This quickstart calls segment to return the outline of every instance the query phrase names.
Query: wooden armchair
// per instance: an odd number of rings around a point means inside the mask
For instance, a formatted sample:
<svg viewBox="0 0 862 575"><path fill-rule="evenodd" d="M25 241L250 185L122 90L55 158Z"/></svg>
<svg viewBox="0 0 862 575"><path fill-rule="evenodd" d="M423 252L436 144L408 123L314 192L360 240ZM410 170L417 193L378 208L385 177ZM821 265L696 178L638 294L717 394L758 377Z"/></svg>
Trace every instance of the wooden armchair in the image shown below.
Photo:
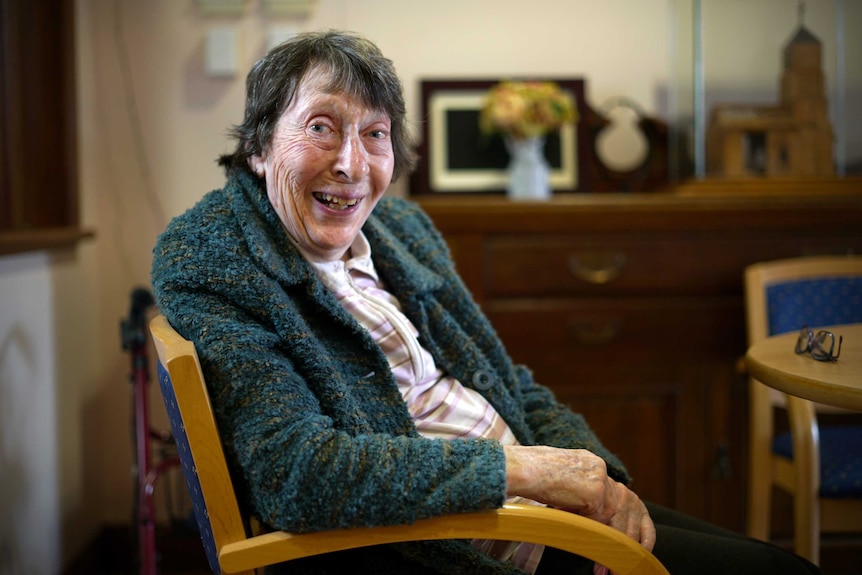
<svg viewBox="0 0 862 575"><path fill-rule="evenodd" d="M862 414L850 425L828 427L819 425L817 415L841 410L784 394L750 379L750 429L748 497L748 535L764 540L770 537L771 495L773 484L793 496L794 552L819 564L821 532L862 532ZM771 335L799 330L805 325L811 328L862 321L862 256L811 256L757 263L747 267L744 274L747 333L749 346ZM786 410L790 432L776 434L775 409Z"/></svg>
<svg viewBox="0 0 862 575"><path fill-rule="evenodd" d="M596 521L562 511L537 506L509 505L492 511L445 516L417 521L411 525L348 529L304 534L276 532L253 536L249 534L235 494L198 359L193 343L183 339L160 314L151 321L150 327L159 359L159 379L208 560L213 573L252 573L258 568L299 558L357 547L418 540L482 538L537 543L559 548L588 558L606 566L618 574L667 574L666 570L652 554L626 535Z"/></svg>

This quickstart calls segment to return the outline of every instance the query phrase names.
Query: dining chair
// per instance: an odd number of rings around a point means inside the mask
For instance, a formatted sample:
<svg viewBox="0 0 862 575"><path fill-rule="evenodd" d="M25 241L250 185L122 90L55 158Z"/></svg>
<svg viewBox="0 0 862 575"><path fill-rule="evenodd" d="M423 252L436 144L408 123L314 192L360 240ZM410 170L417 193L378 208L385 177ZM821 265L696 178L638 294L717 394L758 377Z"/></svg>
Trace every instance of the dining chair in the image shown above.
<svg viewBox="0 0 862 575"><path fill-rule="evenodd" d="M254 535L249 528L250 520L241 511L228 468L198 357L193 343L179 335L161 314L150 321L150 329L158 356L158 377L209 565L214 573L253 573L261 567L314 555L365 546L421 540L481 538L542 544L580 555L606 566L618 574L644 575L668 573L655 556L631 538L608 526L575 514L549 508L524 505L506 505L499 509L430 518L399 526L365 527L299 534L280 531Z"/></svg>
<svg viewBox="0 0 862 575"><path fill-rule="evenodd" d="M751 378L749 386L750 423L747 531L749 535L764 540L770 537L772 487L776 486L792 495L793 500L794 552L816 563L820 560L821 533L862 532L862 414L853 415L848 425L819 426L818 415L843 411L776 391ZM809 256L762 262L748 266L744 272L746 326L749 346L771 335L799 331L805 326L813 328L850 323L862 322L862 256ZM789 432L776 433L776 410L786 410Z"/></svg>

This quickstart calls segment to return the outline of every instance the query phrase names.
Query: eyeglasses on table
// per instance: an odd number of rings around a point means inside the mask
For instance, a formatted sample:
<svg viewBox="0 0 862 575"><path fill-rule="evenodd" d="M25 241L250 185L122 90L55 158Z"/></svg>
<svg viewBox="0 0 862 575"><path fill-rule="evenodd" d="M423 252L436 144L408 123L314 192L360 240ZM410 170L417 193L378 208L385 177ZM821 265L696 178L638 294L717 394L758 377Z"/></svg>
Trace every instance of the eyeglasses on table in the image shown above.
<svg viewBox="0 0 862 575"><path fill-rule="evenodd" d="M816 333L806 325L800 331L795 347L795 353L800 355L807 353L814 359L818 361L836 362L840 354L841 345L843 341L843 336L838 335L838 341L837 352L835 349L835 335L831 332L824 330L819 330Z"/></svg>

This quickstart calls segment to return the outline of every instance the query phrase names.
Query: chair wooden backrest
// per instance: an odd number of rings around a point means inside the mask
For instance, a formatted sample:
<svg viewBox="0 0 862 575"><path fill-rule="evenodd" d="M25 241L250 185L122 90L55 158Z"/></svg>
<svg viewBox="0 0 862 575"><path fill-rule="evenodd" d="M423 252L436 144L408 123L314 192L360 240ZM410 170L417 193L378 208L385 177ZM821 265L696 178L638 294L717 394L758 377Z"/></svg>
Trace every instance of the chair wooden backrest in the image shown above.
<svg viewBox="0 0 862 575"><path fill-rule="evenodd" d="M432 518L401 526L353 528L304 534L293 534L281 531L252 536L247 531L231 479L194 344L179 335L162 315L151 319L150 327L159 360L159 381L170 419L208 560L214 573L253 573L257 568L309 556L364 546L420 540L481 538L544 544L586 557L606 566L619 575L667 574L666 570L652 554L626 535L596 521L555 509L525 505L507 505L500 509Z"/></svg>
<svg viewBox="0 0 862 575"><path fill-rule="evenodd" d="M852 509L862 510L862 500L829 500L819 498L821 474L821 446L817 412L843 411L784 394L751 378L749 390L750 426L748 513L748 534L761 539L769 538L770 494L773 483L794 495L794 551L818 563L822 512L824 529L832 523L830 516L835 515L843 526L847 525L842 516L853 515ZM747 337L749 346L772 335L800 330L805 325L813 329L830 325L862 322L862 256L809 256L762 262L747 267L744 273ZM773 411L775 407L787 409L793 459L774 453L775 424ZM862 511L858 511L854 527L862 530ZM861 426L854 434L862 434Z"/></svg>

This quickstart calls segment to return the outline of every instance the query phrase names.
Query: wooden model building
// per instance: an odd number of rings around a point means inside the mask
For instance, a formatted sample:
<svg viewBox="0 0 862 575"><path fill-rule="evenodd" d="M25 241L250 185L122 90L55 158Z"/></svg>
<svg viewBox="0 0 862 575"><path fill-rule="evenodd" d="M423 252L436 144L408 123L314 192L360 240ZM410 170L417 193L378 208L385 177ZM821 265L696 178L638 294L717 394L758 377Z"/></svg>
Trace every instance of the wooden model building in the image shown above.
<svg viewBox="0 0 862 575"><path fill-rule="evenodd" d="M713 110L706 136L707 170L711 174L729 176L760 175L766 176L787 175L817 176L834 174L835 170L832 157L832 128L829 120L822 67L822 45L818 38L805 28L800 19L800 24L795 34L785 48L781 85L780 104L775 106L718 105Z"/></svg>

